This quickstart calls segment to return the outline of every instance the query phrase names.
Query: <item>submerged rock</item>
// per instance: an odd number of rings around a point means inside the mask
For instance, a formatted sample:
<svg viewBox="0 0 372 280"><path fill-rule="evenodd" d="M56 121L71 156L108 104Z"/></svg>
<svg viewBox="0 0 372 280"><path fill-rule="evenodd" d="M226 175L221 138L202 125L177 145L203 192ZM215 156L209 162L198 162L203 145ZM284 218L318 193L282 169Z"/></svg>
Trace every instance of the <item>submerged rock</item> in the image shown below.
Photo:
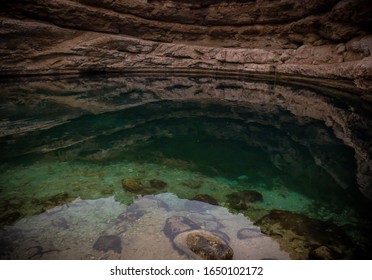
<svg viewBox="0 0 372 280"><path fill-rule="evenodd" d="M194 200L206 203L213 205L218 205L218 201L213 197L207 194L199 194L195 196L190 200Z"/></svg>
<svg viewBox="0 0 372 280"><path fill-rule="evenodd" d="M114 194L114 189L112 188L109 188L101 190L101 194L104 196L110 196Z"/></svg>
<svg viewBox="0 0 372 280"><path fill-rule="evenodd" d="M55 195L43 199L35 198L31 199L31 201L33 205L41 207L40 212L44 212L46 211L62 205L67 204L75 200L75 197L71 197L67 192L62 192Z"/></svg>
<svg viewBox="0 0 372 280"><path fill-rule="evenodd" d="M103 235L105 236L100 236L94 244L93 247L93 249L100 251L107 252L111 250L119 254L121 253L122 249L121 244L121 240L118 236L114 235Z"/></svg>
<svg viewBox="0 0 372 280"><path fill-rule="evenodd" d="M185 210L192 212L200 213L211 210L213 207L217 207L207 203L195 200L187 200L184 204Z"/></svg>
<svg viewBox="0 0 372 280"><path fill-rule="evenodd" d="M156 179L152 179L151 181L150 179L150 184L151 188L153 188L159 190L166 188L168 184L166 182Z"/></svg>
<svg viewBox="0 0 372 280"><path fill-rule="evenodd" d="M231 208L238 210L244 210L248 209L248 208L249 203L259 202L263 201L263 197L262 194L256 191L252 190L245 190L245 191L231 193L231 194L227 195L227 202Z"/></svg>
<svg viewBox="0 0 372 280"><path fill-rule="evenodd" d="M222 259L220 260L228 259L232 259L233 255L233 251L226 240L229 240L228 235L215 229L213 232L204 230L196 223L188 218L181 216L175 216L167 219L163 230L165 234L170 240L175 248L182 254L186 254L192 259L201 259L212 260Z"/></svg>
<svg viewBox="0 0 372 280"><path fill-rule="evenodd" d="M188 218L181 216L174 216L167 219L165 224L163 230L166 236L171 240L173 240L175 236L183 232L188 231L195 229L200 229L200 226Z"/></svg>
<svg viewBox="0 0 372 280"><path fill-rule="evenodd" d="M144 191L144 186L139 182L135 179L129 178L125 179L124 178L121 182L123 189L129 192L138 194Z"/></svg>
<svg viewBox="0 0 372 280"><path fill-rule="evenodd" d="M246 190L238 193L243 199L244 197L245 202L249 203L252 202L258 202L263 201L263 197L262 194L256 191L252 190Z"/></svg>
<svg viewBox="0 0 372 280"><path fill-rule="evenodd" d="M141 209L144 211L152 211L149 209L162 209L165 211L169 211L170 209L168 205L164 201L153 195L147 195L142 197L138 197L134 200L134 204L129 207L128 207L127 211L132 211L135 209Z"/></svg>
<svg viewBox="0 0 372 280"><path fill-rule="evenodd" d="M240 229L237 233L237 238L241 240L254 238L259 237L265 236L264 235L260 230L258 227L253 227L251 228L246 228Z"/></svg>
<svg viewBox="0 0 372 280"><path fill-rule="evenodd" d="M272 210L271 212L260 219L255 224L260 227L262 232L277 239L283 248L289 252L292 258L297 259L303 259L314 258L317 256L336 255L331 252L336 252L342 259L350 259L353 255L353 244L349 238L342 229L331 223L310 218L304 215L282 210ZM311 248L323 246L330 249L321 248L314 251Z"/></svg>
<svg viewBox="0 0 372 280"><path fill-rule="evenodd" d="M166 210L164 211L169 211L170 209L168 205L168 204L163 201L159 199L154 199L154 200L156 203L158 208L161 209Z"/></svg>
<svg viewBox="0 0 372 280"><path fill-rule="evenodd" d="M320 260L332 260L341 259L341 255L334 250L326 246L319 246L310 251L309 255L309 259Z"/></svg>
<svg viewBox="0 0 372 280"><path fill-rule="evenodd" d="M190 258L194 259L215 260L228 260L233 258L233 251L231 247L223 239L216 235L210 232L203 230L193 230L178 234L174 240L174 245L181 251L187 254Z"/></svg>

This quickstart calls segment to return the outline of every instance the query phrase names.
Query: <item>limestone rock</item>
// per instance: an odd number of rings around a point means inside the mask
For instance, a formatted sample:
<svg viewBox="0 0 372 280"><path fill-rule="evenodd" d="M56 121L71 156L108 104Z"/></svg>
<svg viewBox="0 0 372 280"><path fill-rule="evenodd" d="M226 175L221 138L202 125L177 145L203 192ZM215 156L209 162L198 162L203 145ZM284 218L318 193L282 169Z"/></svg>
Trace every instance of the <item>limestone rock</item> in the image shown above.
<svg viewBox="0 0 372 280"><path fill-rule="evenodd" d="M2 54L2 61L0 65L0 74L7 75L52 74L124 71L141 71L145 68L156 71L168 69L180 69L184 71L201 70L213 70L251 74L272 74L269 67L278 66L275 73L289 76L298 75L309 77L346 79L352 81L357 81L356 86L365 85L364 81L370 80L371 73L365 73L359 70L358 62L371 56L370 30L366 27L370 25L372 8L368 1L336 0L332 1L318 0L300 2L293 0L265 1L210 1L206 3L198 3L194 1L149 1L121 1L57 0L52 3L39 0L19 1L6 1L2 7L0 31L3 39L0 43ZM341 53L338 44L346 44L346 49ZM304 65L308 68L303 71L297 68ZM367 66L371 70L371 62Z"/></svg>

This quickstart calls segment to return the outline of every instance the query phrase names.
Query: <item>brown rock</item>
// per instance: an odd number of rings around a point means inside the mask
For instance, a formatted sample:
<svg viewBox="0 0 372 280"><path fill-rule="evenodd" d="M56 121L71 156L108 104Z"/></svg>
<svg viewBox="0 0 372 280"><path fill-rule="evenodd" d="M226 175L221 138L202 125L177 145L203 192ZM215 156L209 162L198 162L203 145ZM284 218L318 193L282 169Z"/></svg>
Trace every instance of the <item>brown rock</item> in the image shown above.
<svg viewBox="0 0 372 280"><path fill-rule="evenodd" d="M159 190L163 189L167 187L167 183L163 181L155 179L151 179L153 180L150 180L150 185L151 187Z"/></svg>
<svg viewBox="0 0 372 280"><path fill-rule="evenodd" d="M186 243L189 249L194 253L199 256L203 259L208 260L231 260L233 257L233 251L231 247L225 243L222 239L217 236L207 232L203 231L195 231L188 233L186 239Z"/></svg>
<svg viewBox="0 0 372 280"><path fill-rule="evenodd" d="M341 255L332 249L326 246L319 246L310 251L309 255L309 259L320 260L332 260L341 259Z"/></svg>
<svg viewBox="0 0 372 280"><path fill-rule="evenodd" d="M129 192L134 193L140 193L144 191L144 186L139 182L135 179L127 178L128 179L123 179L121 182L123 189Z"/></svg>
<svg viewBox="0 0 372 280"><path fill-rule="evenodd" d="M218 205L218 201L213 197L207 194L199 194L195 196L190 200L194 200L206 203L213 205Z"/></svg>
<svg viewBox="0 0 372 280"><path fill-rule="evenodd" d="M259 202L263 201L263 197L259 192L252 190L245 190L245 191L230 193L232 194L227 195L227 202L231 208L238 210L244 210L248 209L248 206L250 203Z"/></svg>

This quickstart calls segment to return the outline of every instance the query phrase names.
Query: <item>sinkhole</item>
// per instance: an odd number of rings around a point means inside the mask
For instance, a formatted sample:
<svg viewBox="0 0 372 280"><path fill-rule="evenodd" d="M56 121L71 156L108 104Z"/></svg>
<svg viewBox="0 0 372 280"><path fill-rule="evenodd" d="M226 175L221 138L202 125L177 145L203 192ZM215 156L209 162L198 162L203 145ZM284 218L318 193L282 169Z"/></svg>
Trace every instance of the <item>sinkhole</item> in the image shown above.
<svg viewBox="0 0 372 280"><path fill-rule="evenodd" d="M45 78L28 78L21 82L2 81L0 114L1 118L0 193L0 258L5 259L360 259L371 258L371 156L370 108L352 93L313 85L273 83L258 80L211 77L146 75L142 76L116 76ZM221 244L218 251L212 245L216 243Z"/></svg>

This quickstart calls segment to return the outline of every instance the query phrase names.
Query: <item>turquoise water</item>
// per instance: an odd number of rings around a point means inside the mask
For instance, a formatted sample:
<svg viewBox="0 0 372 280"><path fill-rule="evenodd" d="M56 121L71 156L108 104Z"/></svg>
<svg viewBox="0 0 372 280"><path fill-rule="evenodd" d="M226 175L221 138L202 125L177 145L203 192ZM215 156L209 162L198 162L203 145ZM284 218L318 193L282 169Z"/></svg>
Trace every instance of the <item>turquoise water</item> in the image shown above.
<svg viewBox="0 0 372 280"><path fill-rule="evenodd" d="M281 104L224 98L219 95L198 98L201 89L188 98L182 98L186 93L169 89L168 83L180 84L167 78L153 78L150 82L138 77L133 87L133 80L112 83L104 80L106 87L99 89L87 89L88 80L78 92L56 90L45 82L44 87L54 89L49 92L45 89L26 90L9 86L2 95L2 124L0 178L1 242L5 248L1 258L84 258L156 258L156 255L117 255L118 249L102 253L92 243L97 236L87 238L88 232L98 228L97 234L112 230L125 244L127 236L113 224L116 217L143 199L158 201L158 208L140 207L146 214L125 227L128 236L135 236L135 230L150 228L149 220L159 219L157 226L161 228L169 215L189 215L215 213L215 219L223 223L223 216L244 217L245 221L229 227L233 228L245 223L261 227L262 235L276 242L270 254L247 256L235 254L241 258L287 258L278 251L287 252L291 258L313 258L317 247L327 247L335 258L370 258L370 201L361 194L357 180L358 166L354 149L335 136L335 131L320 118L314 118L301 114L297 115ZM298 233L291 226L279 234L262 222L270 218L274 210L281 210L283 219L295 212L301 223L314 224L312 231ZM318 240L326 223L336 227L348 241L337 245ZM69 254L57 244L63 240L81 240L82 248ZM210 79L204 81L182 78L190 84L189 88L202 84L227 84L226 80ZM43 229L49 222L64 232L62 238L59 232L46 238ZM186 254L179 254L169 247L164 253L163 258L183 258ZM76 213L68 209L84 200L88 204ZM288 245L292 232L304 243ZM91 223L84 222L92 211L92 207L102 214L91 218ZM129 240L127 246L137 253L141 245ZM246 94L249 90L233 92L231 90L224 95ZM228 236L232 245L238 240L234 232ZM248 82L256 86L254 93L263 86L263 82ZM159 200L167 206L167 211L159 210ZM137 189L131 189L125 183L128 179ZM146 216L158 211L160 216L150 218ZM168 81L161 90L157 83ZM227 80L230 84L238 83L237 90L242 82ZM270 91L263 90L263 95L276 94ZM54 249L38 250L47 247L52 243ZM207 195L208 199L201 200L200 195ZM208 208L212 204L219 208ZM194 201L198 204L186 204ZM296 92L301 90L289 88Z"/></svg>

